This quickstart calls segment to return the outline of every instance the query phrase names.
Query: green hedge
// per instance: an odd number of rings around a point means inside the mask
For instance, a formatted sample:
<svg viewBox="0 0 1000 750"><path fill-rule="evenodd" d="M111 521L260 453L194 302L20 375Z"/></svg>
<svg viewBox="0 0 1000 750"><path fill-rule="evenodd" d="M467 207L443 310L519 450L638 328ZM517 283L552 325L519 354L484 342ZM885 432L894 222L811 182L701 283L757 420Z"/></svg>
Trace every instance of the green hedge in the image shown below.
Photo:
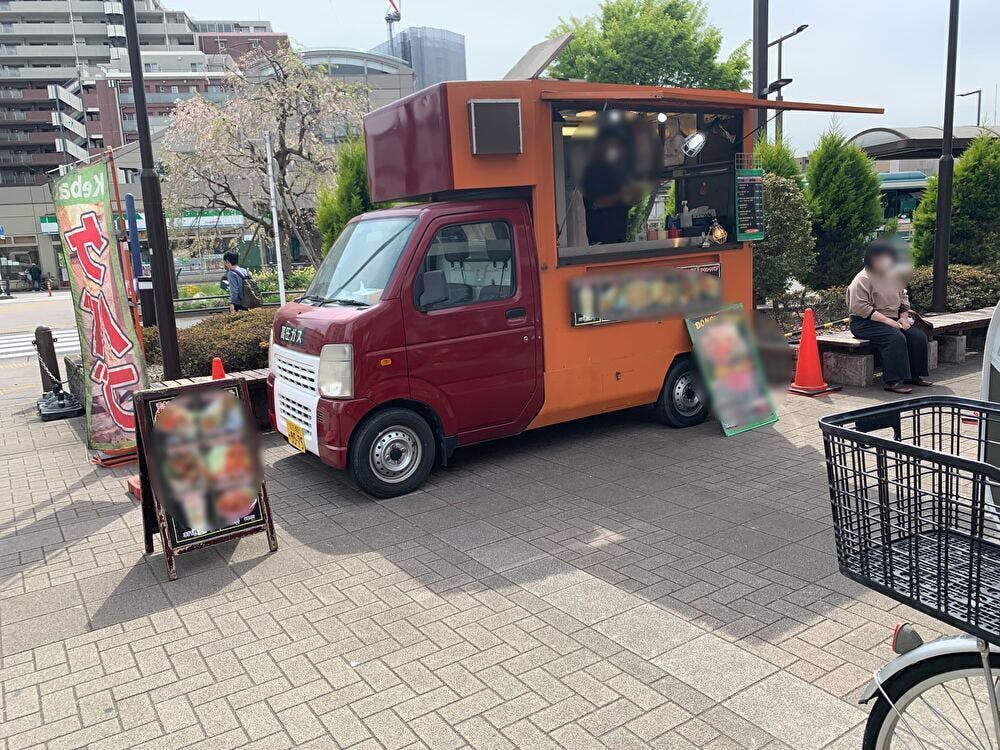
<svg viewBox="0 0 1000 750"><path fill-rule="evenodd" d="M181 369L183 377L192 377L211 374L212 357L220 356L227 372L265 368L268 361L268 344L271 327L276 312L276 308L258 308L253 310L212 315L189 328L177 330ZM158 333L156 326L143 329L143 338L147 361L153 364L161 364Z"/></svg>
<svg viewBox="0 0 1000 750"><path fill-rule="evenodd" d="M989 266L977 266L954 264L949 267L947 289L947 310L953 312L962 311L995 305L1000 297L1000 280L997 269ZM933 268L924 266L916 268L908 286L908 290L912 307L919 312L930 310L932 302L932 286Z"/></svg>

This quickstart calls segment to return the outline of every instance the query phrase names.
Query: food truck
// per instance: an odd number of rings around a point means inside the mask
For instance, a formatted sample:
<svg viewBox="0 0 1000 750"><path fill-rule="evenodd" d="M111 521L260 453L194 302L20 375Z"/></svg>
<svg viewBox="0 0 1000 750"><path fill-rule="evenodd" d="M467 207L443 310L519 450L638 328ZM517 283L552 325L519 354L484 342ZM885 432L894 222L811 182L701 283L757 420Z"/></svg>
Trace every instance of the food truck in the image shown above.
<svg viewBox="0 0 1000 750"><path fill-rule="evenodd" d="M305 296L280 308L273 327L268 385L271 423L295 448L315 454L335 469L349 469L360 488L377 497L408 493L423 483L435 464L446 464L456 448L570 420L650 403L666 424L681 428L701 422L709 413L683 318L688 310L735 303L752 308L752 240L762 236L761 174L752 168L757 101L747 93L534 79L439 83L366 115L364 122L371 200L393 205L352 219L332 246ZM769 108L833 112L881 112L865 108L771 100Z"/></svg>

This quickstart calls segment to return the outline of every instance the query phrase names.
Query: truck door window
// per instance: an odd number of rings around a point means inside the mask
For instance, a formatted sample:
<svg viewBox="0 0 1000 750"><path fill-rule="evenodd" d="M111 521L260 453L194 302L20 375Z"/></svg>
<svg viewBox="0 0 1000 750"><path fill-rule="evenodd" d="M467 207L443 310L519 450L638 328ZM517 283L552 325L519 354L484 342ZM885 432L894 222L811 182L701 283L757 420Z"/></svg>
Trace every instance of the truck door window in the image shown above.
<svg viewBox="0 0 1000 750"><path fill-rule="evenodd" d="M447 283L448 299L422 309L439 309L509 298L515 294L516 269L512 228L505 220L450 225L443 227L436 232L418 271L416 285L419 290L423 274L429 271L443 271Z"/></svg>

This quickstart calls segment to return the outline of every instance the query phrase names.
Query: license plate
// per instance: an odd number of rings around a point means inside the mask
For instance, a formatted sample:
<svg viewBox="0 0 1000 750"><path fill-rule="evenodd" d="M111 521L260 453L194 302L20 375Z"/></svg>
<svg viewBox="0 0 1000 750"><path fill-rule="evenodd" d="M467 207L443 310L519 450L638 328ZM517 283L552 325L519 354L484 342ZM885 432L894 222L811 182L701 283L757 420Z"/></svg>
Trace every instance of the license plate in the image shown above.
<svg viewBox="0 0 1000 750"><path fill-rule="evenodd" d="M295 448L302 452L307 452L303 427L291 420L286 420L286 430L288 442Z"/></svg>
<svg viewBox="0 0 1000 750"><path fill-rule="evenodd" d="M305 329L284 324L279 328L279 339L282 343L286 343L300 346L304 344L304 337Z"/></svg>

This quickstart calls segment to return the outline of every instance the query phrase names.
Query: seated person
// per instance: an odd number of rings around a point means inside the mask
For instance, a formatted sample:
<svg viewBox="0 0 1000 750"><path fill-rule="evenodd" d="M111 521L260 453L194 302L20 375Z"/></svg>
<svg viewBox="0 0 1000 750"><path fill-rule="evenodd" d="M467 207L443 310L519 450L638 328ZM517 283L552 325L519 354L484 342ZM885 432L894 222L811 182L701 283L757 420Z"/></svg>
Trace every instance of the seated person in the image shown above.
<svg viewBox="0 0 1000 750"><path fill-rule="evenodd" d="M881 357L885 390L903 394L912 393L912 388L907 383L922 386L931 386L932 382L926 379L928 372L928 344L926 334L912 324L910 305L903 278L898 267L898 254L890 241L878 239L870 244L865 253L864 266L847 288L847 304L850 317L850 331L858 338L870 340L878 349Z"/></svg>

